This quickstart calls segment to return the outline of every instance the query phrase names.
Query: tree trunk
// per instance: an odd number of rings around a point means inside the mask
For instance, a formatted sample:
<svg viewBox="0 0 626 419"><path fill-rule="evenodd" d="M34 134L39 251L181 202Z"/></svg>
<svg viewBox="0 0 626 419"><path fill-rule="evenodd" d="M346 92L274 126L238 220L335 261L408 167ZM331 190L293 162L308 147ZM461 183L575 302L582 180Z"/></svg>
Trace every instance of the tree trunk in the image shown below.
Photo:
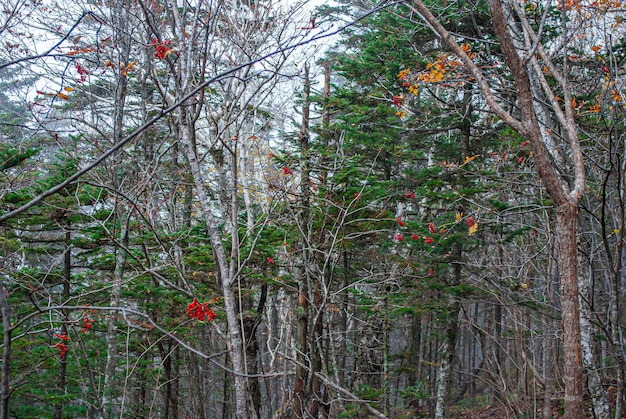
<svg viewBox="0 0 626 419"><path fill-rule="evenodd" d="M573 419L582 419L584 416L581 347L580 312L577 266L577 250L576 246L578 210L578 205L568 201L556 208L556 234L558 254L558 261L561 283L561 310L563 330L564 358L565 404L566 417Z"/></svg>
<svg viewBox="0 0 626 419"><path fill-rule="evenodd" d="M0 419L9 419L10 378L10 359L11 351L12 327L10 317L10 308L8 302L7 293L3 281L0 279L0 313L2 317L3 333L2 367L1 368L2 376L0 380Z"/></svg>
<svg viewBox="0 0 626 419"><path fill-rule="evenodd" d="M101 404L102 412L105 419L116 416L113 400L115 392L114 388L116 385L115 375L117 367L117 332L118 310L111 311L108 319L106 339L107 354L105 366ZM111 308L118 308L120 305L122 284L127 257L126 248L128 248L129 238L129 231L130 213L121 218L121 222L120 241L123 247L116 248L117 253L109 304Z"/></svg>
<svg viewBox="0 0 626 419"><path fill-rule="evenodd" d="M594 415L595 418L610 418L610 407L607 389L603 386L601 370L599 363L598 351L595 339L598 333L598 327L592 323L594 302L593 299L594 294L591 289L591 278L593 274L594 263L590 262L589 271L587 277L581 276L579 280L579 285L581 300L580 304L581 310L580 320L581 330L581 350L583 366L587 372L587 387L591 402ZM607 276L609 281L611 280L610 272Z"/></svg>
<svg viewBox="0 0 626 419"><path fill-rule="evenodd" d="M237 300L233 288L232 278L230 277L229 266L218 225L213 215L213 210L205 186L204 178L195 152L192 128L184 123L181 127L181 135L185 153L193 179L205 224L209 235L217 270L218 277L221 283L222 293L229 334L230 352L234 375L235 405L235 414L238 419L248 418L247 405L249 397L246 383L243 341L237 310ZM181 121L186 121L186 115L181 110Z"/></svg>
<svg viewBox="0 0 626 419"><path fill-rule="evenodd" d="M63 287L63 304L70 300L71 282L71 234L69 222L67 224L68 231L66 231L65 238L64 268ZM58 380L57 387L60 395L65 394L67 363L67 354L65 353L60 356L59 365ZM65 402L60 401L55 404L54 414L53 419L62 419ZM63 322L61 331L62 335L66 336L68 335L67 320L67 311L63 310Z"/></svg>
<svg viewBox="0 0 626 419"><path fill-rule="evenodd" d="M302 261L303 268L299 284L297 316L296 349L297 353L296 358L293 414L297 418L305 417L305 389L308 379L308 365L310 361L309 334L308 330L309 316L309 284L311 276L311 270L312 257L310 249L309 218L309 209L310 205L309 198L310 193L309 174L309 127L310 93L309 66L306 62L304 69L303 115L300 133L300 145L302 172L300 182L301 210L298 222L300 226Z"/></svg>
<svg viewBox="0 0 626 419"><path fill-rule="evenodd" d="M434 415L435 419L444 419L448 417L448 411L452 380L452 375L455 358L455 349L458 330L458 314L460 307L459 303L452 299L448 307L449 311L446 315L446 329L442 347L440 352L442 357L437 377L436 392L435 411Z"/></svg>

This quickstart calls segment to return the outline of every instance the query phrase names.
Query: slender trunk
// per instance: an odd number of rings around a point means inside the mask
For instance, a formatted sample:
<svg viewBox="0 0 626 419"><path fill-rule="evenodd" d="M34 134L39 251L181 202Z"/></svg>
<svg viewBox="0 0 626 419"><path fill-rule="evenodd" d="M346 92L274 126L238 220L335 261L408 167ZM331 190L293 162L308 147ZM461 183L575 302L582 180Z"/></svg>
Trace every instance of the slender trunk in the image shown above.
<svg viewBox="0 0 626 419"><path fill-rule="evenodd" d="M237 300L229 270L229 265L218 224L214 217L214 213L205 186L205 180L196 155L193 138L194 134L191 127L184 123L181 127L181 135L185 153L193 179L205 224L208 232L218 275L221 285L230 343L229 347L234 376L235 404L235 416L239 419L248 418L247 403L249 397L246 380L243 342L237 310ZM186 121L186 116L182 114L181 121Z"/></svg>
<svg viewBox="0 0 626 419"><path fill-rule="evenodd" d="M11 350L12 328L10 316L10 306L9 308L7 293L3 281L0 279L0 313L2 317L3 331L3 339L2 362L1 370L2 376L0 380L0 419L9 419L10 378L10 360Z"/></svg>
<svg viewBox="0 0 626 419"><path fill-rule="evenodd" d="M300 145L302 172L300 181L301 209L298 224L300 225L303 269L299 285L297 316L297 335L296 346L297 354L296 358L293 415L298 418L305 417L305 389L308 378L308 365L310 358L310 350L308 342L309 304L309 284L311 276L311 262L309 223L309 196L310 192L309 175L309 127L310 93L309 67L307 62L304 68L304 86L303 99L304 97L302 124L300 132Z"/></svg>
<svg viewBox="0 0 626 419"><path fill-rule="evenodd" d="M101 409L104 419L115 416L115 403L111 402L114 395L115 375L117 364L117 320L118 312L115 310L110 313L108 320L106 340L107 352L103 383L103 389L101 401ZM117 208L115 209L121 225L120 241L124 248L116 248L116 258L110 297L110 307L117 308L120 304L123 275L127 259L127 255L124 249L128 247L129 237L129 226L131 214ZM128 78L122 74L122 69L118 69L115 96L116 103L113 118L113 143L117 145L124 135L124 113L128 86ZM114 158L113 175L113 183L116 190L122 185L126 174L123 162L123 153L118 152ZM124 1L115 4L114 18L120 28L124 28L126 23L126 5ZM117 41L121 47L122 53L120 58L125 62L129 62L130 48L129 41L124 33L119 33Z"/></svg>
<svg viewBox="0 0 626 419"><path fill-rule="evenodd" d="M321 383L319 379L315 374L321 371L322 367L322 359L321 355L323 342L323 325L322 302L321 291L320 293L319 285L316 284L313 297L314 309L316 313L314 327L313 342L311 346L311 354L312 358L311 371L312 376L311 381L311 393L312 397L309 409L310 416L316 418L318 417L320 403L323 399Z"/></svg>
<svg viewBox="0 0 626 419"><path fill-rule="evenodd" d="M70 299L71 277L71 249L70 245L71 235L68 222L68 229L65 235L64 271L63 294L62 292L64 305ZM60 356L57 389L61 395L65 394L67 363L67 354L65 352ZM55 406L53 417L55 419L62 419L65 404L63 401L59 401ZM68 313L64 310L63 315L64 320L61 331L62 335L67 336L68 332L67 324L65 323Z"/></svg>
<svg viewBox="0 0 626 419"><path fill-rule="evenodd" d="M117 367L117 326L118 310L112 310L108 319L106 339L107 354L104 374L103 389L103 393L101 401L102 412L105 419L116 416L115 411L115 404L113 400L115 392L114 388L116 384L115 375ZM122 285L125 267L127 259L127 252L122 248L118 248L115 265L109 305L113 308L117 308L120 306ZM120 242L124 248L128 248L129 238L129 231L130 213L121 218Z"/></svg>
<svg viewBox="0 0 626 419"><path fill-rule="evenodd" d="M435 411L434 415L435 419L444 419L448 417L448 411L452 379L452 374L455 357L455 349L458 330L458 313L460 306L458 302L452 300L448 306L449 312L447 315L445 336L441 350L441 357L440 365L437 377L436 392Z"/></svg>
<svg viewBox="0 0 626 419"><path fill-rule="evenodd" d="M608 395L603 383L595 339L598 332L597 328L591 321L593 314L594 301L591 289L594 263L591 263L587 277L581 276L579 280L579 287L581 300L580 304L581 310L580 322L581 328L581 349L583 366L587 372L587 387L591 402L595 418L610 418L610 408Z"/></svg>

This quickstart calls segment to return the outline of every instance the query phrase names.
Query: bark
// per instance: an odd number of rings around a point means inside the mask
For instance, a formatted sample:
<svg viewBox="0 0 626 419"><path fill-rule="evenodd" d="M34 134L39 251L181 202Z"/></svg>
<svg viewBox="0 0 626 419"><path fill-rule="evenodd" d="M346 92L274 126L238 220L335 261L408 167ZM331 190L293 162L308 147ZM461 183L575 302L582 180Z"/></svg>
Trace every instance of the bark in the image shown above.
<svg viewBox="0 0 626 419"><path fill-rule="evenodd" d="M9 414L10 380L10 358L11 354L12 328L10 316L11 315L7 295L6 289L2 280L0 280L0 313L2 317L3 331L2 365L1 370L2 376L0 380L0 419L9 419Z"/></svg>
<svg viewBox="0 0 626 419"><path fill-rule="evenodd" d="M558 256L558 263L561 281L561 312L564 335L564 358L565 406L566 417L574 419L580 419L584 418L580 323L580 315L576 247L578 208L577 204L568 202L557 208L556 229Z"/></svg>

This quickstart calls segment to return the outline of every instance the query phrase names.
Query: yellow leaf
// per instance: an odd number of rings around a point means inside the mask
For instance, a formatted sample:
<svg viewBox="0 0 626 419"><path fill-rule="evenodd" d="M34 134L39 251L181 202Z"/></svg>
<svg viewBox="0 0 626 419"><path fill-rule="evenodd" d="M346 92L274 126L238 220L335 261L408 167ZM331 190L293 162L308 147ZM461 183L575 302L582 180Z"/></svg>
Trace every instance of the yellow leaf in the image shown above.
<svg viewBox="0 0 626 419"><path fill-rule="evenodd" d="M613 233L617 235L618 233L619 235L620 231L619 229L615 229L614 228Z"/></svg>
<svg viewBox="0 0 626 419"><path fill-rule="evenodd" d="M459 212L456 212L455 219L456 222L459 222L461 220L462 216L463 215Z"/></svg>
<svg viewBox="0 0 626 419"><path fill-rule="evenodd" d="M67 92L72 92L74 89L75 88L69 87L64 87L64 90Z"/></svg>
<svg viewBox="0 0 626 419"><path fill-rule="evenodd" d="M478 228L478 222L474 221L474 223L468 230L468 235L470 235L470 236L476 233Z"/></svg>

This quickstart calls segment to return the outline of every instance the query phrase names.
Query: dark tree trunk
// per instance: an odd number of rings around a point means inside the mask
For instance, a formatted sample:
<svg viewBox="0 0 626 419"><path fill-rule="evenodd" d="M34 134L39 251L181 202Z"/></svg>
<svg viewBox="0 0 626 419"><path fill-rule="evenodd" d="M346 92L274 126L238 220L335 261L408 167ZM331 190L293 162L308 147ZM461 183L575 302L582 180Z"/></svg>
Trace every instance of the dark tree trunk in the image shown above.
<svg viewBox="0 0 626 419"><path fill-rule="evenodd" d="M3 329L3 341L2 362L1 373L2 371L2 376L0 380L0 419L8 419L10 390L10 360L11 350L12 328L10 318L10 306L9 308L7 293L3 283L0 279L0 313L2 317Z"/></svg>

